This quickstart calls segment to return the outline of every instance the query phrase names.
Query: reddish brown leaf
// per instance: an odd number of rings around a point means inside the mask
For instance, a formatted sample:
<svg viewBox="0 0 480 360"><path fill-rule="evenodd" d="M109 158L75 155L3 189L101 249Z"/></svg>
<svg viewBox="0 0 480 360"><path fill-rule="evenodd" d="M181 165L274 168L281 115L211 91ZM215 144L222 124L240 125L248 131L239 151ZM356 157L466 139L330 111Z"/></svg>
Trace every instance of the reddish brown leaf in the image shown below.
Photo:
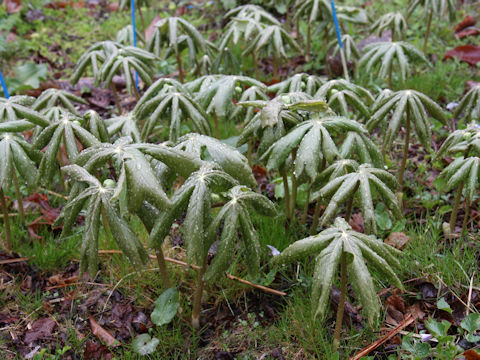
<svg viewBox="0 0 480 360"><path fill-rule="evenodd" d="M402 232L394 232L389 235L385 241L385 243L391 246L400 250L402 250L406 245L409 242L410 238L409 236Z"/></svg>
<svg viewBox="0 0 480 360"><path fill-rule="evenodd" d="M100 359L107 360L111 360L114 356L106 346L101 344L96 343L92 341L88 341L86 344L83 360L96 360Z"/></svg>
<svg viewBox="0 0 480 360"><path fill-rule="evenodd" d="M145 31L145 40L148 42L151 38L155 29L155 24L162 18L158 15L155 15L154 19L152 21L148 27Z"/></svg>
<svg viewBox="0 0 480 360"><path fill-rule="evenodd" d="M351 220L349 221L349 225L353 227L351 228L355 231L362 233L364 233L364 221L363 217L361 213L356 213L351 216Z"/></svg>
<svg viewBox="0 0 480 360"><path fill-rule="evenodd" d="M460 23L455 26L454 31L456 33L468 27L472 26L476 24L476 20L470 15L467 15Z"/></svg>
<svg viewBox="0 0 480 360"><path fill-rule="evenodd" d="M32 325L32 328L26 332L24 339L25 344L30 344L40 339L43 339L47 337L51 336L52 333L57 324L52 318L45 318L36 320Z"/></svg>
<svg viewBox="0 0 480 360"><path fill-rule="evenodd" d="M466 360L480 360L480 354L478 353L474 350L471 349L466 351L462 354L464 355Z"/></svg>
<svg viewBox="0 0 480 360"><path fill-rule="evenodd" d="M466 45L459 46L449 51L444 55L443 60L449 59L455 57L456 57L462 61L467 63L472 66L476 66L480 61L480 46L468 44Z"/></svg>
<svg viewBox="0 0 480 360"><path fill-rule="evenodd" d="M5 0L6 11L8 14L17 13L21 11L22 7L22 1L20 0Z"/></svg>
<svg viewBox="0 0 480 360"><path fill-rule="evenodd" d="M119 345L119 343L110 333L97 323L95 319L90 315L89 318L91 329L93 334L97 337L104 343L108 346L114 347Z"/></svg>
<svg viewBox="0 0 480 360"><path fill-rule="evenodd" d="M455 34L456 37L460 39L464 38L468 36L475 36L480 34L480 28L474 27L469 27Z"/></svg>

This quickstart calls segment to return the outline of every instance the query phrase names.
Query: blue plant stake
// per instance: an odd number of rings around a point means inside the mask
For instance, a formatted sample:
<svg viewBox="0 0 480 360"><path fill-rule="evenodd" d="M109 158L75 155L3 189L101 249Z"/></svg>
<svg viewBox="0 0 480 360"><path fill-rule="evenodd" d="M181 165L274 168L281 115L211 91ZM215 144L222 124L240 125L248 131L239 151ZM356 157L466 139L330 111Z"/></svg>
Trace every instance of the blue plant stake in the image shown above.
<svg viewBox="0 0 480 360"><path fill-rule="evenodd" d="M0 82L2 86L5 97L6 98L8 99L10 96L8 92L7 86L2 74L1 69L0 72Z"/></svg>
<svg viewBox="0 0 480 360"><path fill-rule="evenodd" d="M135 9L135 0L131 0L131 14L132 18L133 38L133 46L136 47L137 47L136 33L136 28ZM136 70L135 72L135 83L137 90L138 92L139 90L139 85L138 74Z"/></svg>
<svg viewBox="0 0 480 360"><path fill-rule="evenodd" d="M348 72L347 65L344 52L343 44L342 42L340 29L336 13L334 0L331 0L331 4L332 14L336 32L337 38L339 45L342 64L345 77L346 80L349 81L349 77Z"/></svg>

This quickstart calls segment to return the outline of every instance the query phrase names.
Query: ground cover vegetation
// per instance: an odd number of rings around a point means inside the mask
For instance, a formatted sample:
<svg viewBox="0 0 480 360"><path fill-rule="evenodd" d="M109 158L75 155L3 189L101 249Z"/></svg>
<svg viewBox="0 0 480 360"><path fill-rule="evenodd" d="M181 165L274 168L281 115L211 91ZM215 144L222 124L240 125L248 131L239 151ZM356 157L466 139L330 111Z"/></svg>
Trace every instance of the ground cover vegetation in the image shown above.
<svg viewBox="0 0 480 360"><path fill-rule="evenodd" d="M130 1L33 1L4 0L0 7L0 65L11 96L0 92L0 359L18 359L480 359L480 209L480 88L479 3L467 0L399 0L380 2L349 0L335 3L343 47L337 42L331 2L322 0L137 1L137 31L131 24Z"/></svg>

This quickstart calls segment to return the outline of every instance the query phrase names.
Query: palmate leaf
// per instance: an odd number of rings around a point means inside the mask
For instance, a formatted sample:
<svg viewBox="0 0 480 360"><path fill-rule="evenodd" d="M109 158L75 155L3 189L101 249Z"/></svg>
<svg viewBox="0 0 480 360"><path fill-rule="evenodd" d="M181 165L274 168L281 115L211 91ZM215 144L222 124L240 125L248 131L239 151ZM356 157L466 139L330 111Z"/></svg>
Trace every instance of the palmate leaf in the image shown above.
<svg viewBox="0 0 480 360"><path fill-rule="evenodd" d="M186 215L183 224L187 254L187 259L189 263L202 264L209 248L207 233L211 220L211 193L217 193L224 192L233 186L238 184L235 179L223 171L216 169L216 165L207 163L201 168L190 175L180 189L178 189L172 198L172 207L166 211L161 213L157 220L153 229L150 234L150 247L155 248L160 247L163 242L165 237L170 231L173 222L186 210Z"/></svg>
<svg viewBox="0 0 480 360"><path fill-rule="evenodd" d="M78 103L87 104L87 101L67 91L59 89L52 88L42 92L33 105L32 109L39 111L43 109L49 109L55 106L61 106L68 110L71 113L80 116L73 103Z"/></svg>
<svg viewBox="0 0 480 360"><path fill-rule="evenodd" d="M182 176L187 176L200 167L201 162L185 152L162 145L146 144L131 144L131 138L121 138L113 144L98 144L81 152L76 159L76 163L90 172L101 168L110 161L117 166L117 170L120 175L115 192L116 198L123 190L126 194L128 209L133 212L139 211L145 200L160 209L170 208L171 203L164 191L160 181L156 176L153 168L146 155L159 161Z"/></svg>
<svg viewBox="0 0 480 360"><path fill-rule="evenodd" d="M138 128L138 121L135 114L133 112L126 115L122 116L115 117L105 120L105 125L110 136L117 134L119 134L123 137L130 137L135 142L140 142L141 140L140 132Z"/></svg>
<svg viewBox="0 0 480 360"><path fill-rule="evenodd" d="M346 61L351 62L355 62L360 59L361 53L356 44L353 38L347 34L343 34L342 37L342 42L344 50L345 56ZM334 56L338 54L340 50L338 40L333 40L328 44L327 49L333 49L332 55Z"/></svg>
<svg viewBox="0 0 480 360"><path fill-rule="evenodd" d="M360 86L354 84L342 79L338 80L331 80L322 85L318 90L314 96L314 98L319 98L327 100L329 107L341 114L343 116L348 116L350 107L354 113L367 118L370 114L369 108L374 101L374 98L368 90Z"/></svg>
<svg viewBox="0 0 480 360"><path fill-rule="evenodd" d="M304 92L313 97L317 91L325 82L324 78L314 75L310 75L306 73L300 73L293 76L283 81L268 87L268 92L274 92L278 94L288 93L295 92Z"/></svg>
<svg viewBox="0 0 480 360"><path fill-rule="evenodd" d="M447 120L446 116L441 107L428 97L420 92L413 90L400 90L384 97L382 101L377 102L366 125L368 130L371 131L378 126L380 122L387 120L392 111L392 116L390 120L384 137L383 146L384 149L390 149L400 129L401 124L406 121L407 111L411 123L418 138L424 147L429 148L431 141L431 134L430 121L427 112L428 110L429 115L434 118L445 124Z"/></svg>
<svg viewBox="0 0 480 360"><path fill-rule="evenodd" d="M316 113L312 119L300 123L283 137L274 143L269 149L260 159L267 162L267 169L278 169L284 167L288 157L293 150L296 149L295 172L298 179L305 174L312 182L316 178L320 170L322 162L324 158L327 163L331 163L335 158L340 157L338 150L331 136L333 132L341 133L342 132L353 131L361 133L366 131L361 124L344 117L329 116L321 117Z"/></svg>
<svg viewBox="0 0 480 360"><path fill-rule="evenodd" d="M363 50L364 53L359 62L359 67L365 67L365 72L371 72L374 67L379 65L379 70L378 75L382 78L388 78L393 71L395 62L400 70L400 75L403 82L410 73L410 61L422 62L430 66L430 64L422 52L412 45L406 42L398 41L396 42L378 42L367 45Z"/></svg>
<svg viewBox="0 0 480 360"><path fill-rule="evenodd" d="M136 107L133 113L140 119L146 119L141 135L144 142L152 132L157 124L162 120L169 119L169 139L173 142L177 141L180 136L182 121L191 120L194 130L199 133L209 135L211 132L209 123L207 119L207 115L203 109L191 95L188 91L184 90L183 92L178 91L170 92L161 92L156 96Z"/></svg>
<svg viewBox="0 0 480 360"><path fill-rule="evenodd" d="M320 225L325 226L336 214L340 206L350 200L357 194L360 199L360 204L365 224L365 232L369 234L376 234L377 232L372 189L374 189L387 208L391 210L394 217L398 219L402 217L402 212L398 202L397 198L391 189L398 189L398 183L395 177L386 171L381 169L374 168L369 164L361 164L356 171L332 179L325 185L318 190L314 189L311 200L328 201L327 206L320 220Z"/></svg>
<svg viewBox="0 0 480 360"><path fill-rule="evenodd" d="M154 72L154 65L153 61L157 58L152 54L144 50L135 47L127 46L113 51L109 53L99 71L100 80L104 82L106 86L110 86L114 75L123 74L126 82L126 88L129 93L135 93L135 84L134 73L135 71L138 75L147 86L152 83Z"/></svg>
<svg viewBox="0 0 480 360"><path fill-rule="evenodd" d="M261 248L258 236L252 222L251 215L253 211L265 216L274 216L277 214L274 204L264 196L257 193L244 186L236 186L228 191L227 196L228 200L217 215L210 225L207 232L208 236L207 245L213 244L220 227L221 231L217 252L206 272L204 276L205 280L210 281L214 280L221 276L230 266L235 256L238 233L242 235L244 254L244 260L247 265L247 270L251 276L256 276L260 267L260 256Z"/></svg>
<svg viewBox="0 0 480 360"><path fill-rule="evenodd" d="M207 43L200 33L193 25L183 18L177 17L168 17L160 20L155 24L155 28L151 38L147 44L147 49L159 57L162 48L171 48L175 54L180 54L180 43L187 41L191 43L190 50L195 52L195 56L200 52L207 53Z"/></svg>
<svg viewBox="0 0 480 360"><path fill-rule="evenodd" d="M400 12L390 12L383 15L372 24L369 31L374 32L379 36L386 30L388 29L392 31L392 37L393 41L400 40L404 40L406 35L407 27L407 23L402 13Z"/></svg>
<svg viewBox="0 0 480 360"><path fill-rule="evenodd" d="M21 178L29 187L34 188L37 174L36 162L40 160L42 153L36 150L25 140L21 134L7 133L0 133L0 188L7 189L11 186L13 177L13 170L19 173Z"/></svg>
<svg viewBox="0 0 480 360"><path fill-rule="evenodd" d="M133 26L131 25L127 25L118 31L116 35L115 40L116 42L126 46L133 45ZM145 39L143 34L137 28L136 30L136 38L137 42L145 44Z"/></svg>
<svg viewBox="0 0 480 360"><path fill-rule="evenodd" d="M297 241L272 259L273 264L282 265L291 263L318 253L315 259L315 268L313 276L312 295L312 308L314 316L324 318L326 313L331 288L343 253L350 255L351 261L347 264L348 275L370 323L377 319L380 311L380 303L376 294L374 283L366 264L374 268L392 284L398 288L403 289L402 284L392 267L401 268L398 259L400 252L377 238L353 231L350 225L342 218L336 218L333 226L313 236Z"/></svg>
<svg viewBox="0 0 480 360"><path fill-rule="evenodd" d="M199 159L207 161L212 161L218 165L223 170L237 180L240 184L247 185L254 188L257 184L250 167L247 158L241 154L238 150L212 137L191 133L180 138L175 148L186 152L194 156Z"/></svg>
<svg viewBox="0 0 480 360"><path fill-rule="evenodd" d="M476 85L469 90L461 100L453 115L457 119L463 112L463 115L468 120L480 119L480 85Z"/></svg>
<svg viewBox="0 0 480 360"><path fill-rule="evenodd" d="M464 158L463 156L456 159L439 174L439 176L445 178L447 181L445 191L449 191L457 187L461 184L464 184L464 189L465 197L472 201L477 191L480 187L480 157L475 156Z"/></svg>
<svg viewBox="0 0 480 360"><path fill-rule="evenodd" d="M307 21L311 23L320 20L324 20L331 17L331 10L330 3L326 0L297 0L294 5L294 18L297 19L298 17L307 16Z"/></svg>
<svg viewBox="0 0 480 360"><path fill-rule="evenodd" d="M63 141L69 161L73 162L79 152L77 141L85 148L99 144L99 140L93 135L82 127L79 122L80 118L66 116L59 121L51 124L43 129L36 138L34 143L34 147L39 150L47 148L40 163L37 182L41 182L47 186L51 185L52 180L57 166L57 155L60 150L60 145Z"/></svg>
<svg viewBox="0 0 480 360"><path fill-rule="evenodd" d="M449 135L442 144L436 153L434 160L440 159L442 157L447 154L452 154L461 153L465 156L469 156L471 152L472 153L477 156L480 156L480 125L472 121L465 129L456 130Z"/></svg>
<svg viewBox="0 0 480 360"><path fill-rule="evenodd" d="M57 122L59 121L64 117L74 117L78 115L73 114L65 108L57 106L53 106L53 107L42 109L41 114L51 123Z"/></svg>
<svg viewBox="0 0 480 360"><path fill-rule="evenodd" d="M49 123L47 119L37 111L31 109L30 106L35 102L35 98L27 96L19 95L21 96L12 96L8 99L2 98L0 96L0 122L14 121L19 120L25 120L33 124L41 127L45 127L49 125Z"/></svg>
<svg viewBox="0 0 480 360"><path fill-rule="evenodd" d="M240 68L240 63L238 60L236 55L231 51L229 47L226 46L222 48L221 47L218 54L214 60L211 67L212 72L219 74L227 74L238 73Z"/></svg>
<svg viewBox="0 0 480 360"><path fill-rule="evenodd" d="M288 93L290 94L278 96L270 101L250 101L240 102L236 105L245 107L260 108L254 117L245 124L236 146L240 146L253 139L259 139L260 143L258 147L258 153L261 154L268 150L273 143L285 135L288 130L302 121L303 119L298 112L289 109L288 105L294 105L298 102L307 102L313 99L307 93Z"/></svg>
<svg viewBox="0 0 480 360"><path fill-rule="evenodd" d="M291 36L280 25L269 25L259 32L255 38L244 51L243 54L246 55L254 52L257 54L263 53L267 56L272 56L277 59L287 59L287 49L299 52L302 51L299 46Z"/></svg>
<svg viewBox="0 0 480 360"><path fill-rule="evenodd" d="M368 163L378 168L382 168L384 165L384 160L382 155L377 146L366 134L352 131L348 131L339 149L341 157L345 159L356 159L360 161L360 163Z"/></svg>
<svg viewBox="0 0 480 360"><path fill-rule="evenodd" d="M79 81L81 77L86 71L87 67L91 66L95 84L97 87L100 83L101 79L100 69L105 60L113 53L124 47L120 44L112 41L101 41L103 42L98 42L91 46L78 60L74 69L74 72L71 78L71 83L75 84Z"/></svg>
<svg viewBox="0 0 480 360"><path fill-rule="evenodd" d="M245 5L239 6L229 11L224 15L224 19L232 18L245 19L250 19L258 23L271 24L276 25L280 25L280 22L276 18L276 17L265 10L261 7L256 5L249 4Z"/></svg>
<svg viewBox="0 0 480 360"><path fill-rule="evenodd" d="M238 102L240 103L244 102L257 101L267 101L271 98L266 94L265 89L260 88L256 86L251 86L243 92ZM244 123L248 123L255 115L255 108L251 107L237 106L231 115L234 118L241 118Z"/></svg>
<svg viewBox="0 0 480 360"><path fill-rule="evenodd" d="M74 209L74 212L70 211L69 216L69 220L76 218L85 204L87 204L87 210L85 220L85 225L80 252L80 272L83 273L87 270L92 280L95 276L98 268L98 242L101 217L104 216L104 220L108 225L113 238L132 264L137 269L145 264L149 258L142 244L128 224L119 214L115 206L111 202L114 189L102 186L98 180L84 169L76 165L62 167L62 170L68 177L77 182L84 184L83 187L73 187L71 191L75 190L74 196L69 197L69 201L66 206L62 211L62 217L64 217L66 211Z"/></svg>
<svg viewBox="0 0 480 360"><path fill-rule="evenodd" d="M196 94L196 98L200 105L204 108L208 114L215 113L218 117L223 118L229 117L235 109L235 105L233 99L241 95L235 91L236 87L246 87L257 86L259 89L266 90L266 86L262 83L252 78L246 76L230 75L225 75L214 78L210 78L214 80L209 82L208 86L202 86L198 93Z"/></svg>
<svg viewBox="0 0 480 360"><path fill-rule="evenodd" d="M225 28L221 39L219 44L219 48L222 49L229 46L237 46L240 42L245 43L249 41L257 35L264 27L264 23L258 21L253 18L247 17L233 17L230 21Z"/></svg>
<svg viewBox="0 0 480 360"><path fill-rule="evenodd" d="M437 17L443 17L447 11L451 22L455 19L456 11L455 0L415 0L411 2L407 12L408 18L417 7L423 7L425 15L431 12Z"/></svg>

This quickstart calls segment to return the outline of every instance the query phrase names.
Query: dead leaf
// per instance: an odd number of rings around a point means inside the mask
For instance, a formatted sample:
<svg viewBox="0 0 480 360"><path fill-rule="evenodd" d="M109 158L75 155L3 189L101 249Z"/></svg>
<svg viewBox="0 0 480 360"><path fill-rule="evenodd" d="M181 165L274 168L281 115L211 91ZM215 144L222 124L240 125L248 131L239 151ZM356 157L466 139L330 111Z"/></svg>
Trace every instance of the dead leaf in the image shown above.
<svg viewBox="0 0 480 360"><path fill-rule="evenodd" d="M97 359L109 360L113 359L114 355L110 351L107 346L91 341L87 341L86 345L83 359L86 360L99 360Z"/></svg>
<svg viewBox="0 0 480 360"><path fill-rule="evenodd" d="M466 45L459 46L449 51L444 55L443 60L449 59L455 57L456 57L462 61L467 63L472 66L476 66L480 61L480 46L468 44Z"/></svg>
<svg viewBox="0 0 480 360"><path fill-rule="evenodd" d="M55 328L57 324L52 318L45 318L36 320L32 325L32 328L25 333L24 341L26 344L30 344L40 339L43 339L50 336Z"/></svg>
<svg viewBox="0 0 480 360"><path fill-rule="evenodd" d="M386 238L385 243L397 249L402 250L410 240L409 236L402 232L393 232Z"/></svg>
<svg viewBox="0 0 480 360"><path fill-rule="evenodd" d="M466 351L462 354L464 355L466 360L480 360L480 354L478 353L474 350L471 349Z"/></svg>
<svg viewBox="0 0 480 360"><path fill-rule="evenodd" d="M151 38L153 35L155 28L155 24L162 18L158 15L155 15L154 19L152 21L149 25L145 32L145 40L148 42Z"/></svg>
<svg viewBox="0 0 480 360"><path fill-rule="evenodd" d="M467 15L460 23L455 26L454 31L456 33L468 27L472 26L476 24L476 20L471 15Z"/></svg>
<svg viewBox="0 0 480 360"><path fill-rule="evenodd" d="M95 319L90 315L89 318L92 333L104 343L108 346L113 347L120 345L119 343L110 333L97 323Z"/></svg>
<svg viewBox="0 0 480 360"><path fill-rule="evenodd" d="M17 13L21 11L22 7L22 1L20 0L5 0L4 2L6 7L6 11L8 14Z"/></svg>
<svg viewBox="0 0 480 360"><path fill-rule="evenodd" d="M352 229L357 232L364 233L365 228L364 225L364 221L363 217L361 213L356 213L351 216L351 220L349 221L349 225L352 226Z"/></svg>

